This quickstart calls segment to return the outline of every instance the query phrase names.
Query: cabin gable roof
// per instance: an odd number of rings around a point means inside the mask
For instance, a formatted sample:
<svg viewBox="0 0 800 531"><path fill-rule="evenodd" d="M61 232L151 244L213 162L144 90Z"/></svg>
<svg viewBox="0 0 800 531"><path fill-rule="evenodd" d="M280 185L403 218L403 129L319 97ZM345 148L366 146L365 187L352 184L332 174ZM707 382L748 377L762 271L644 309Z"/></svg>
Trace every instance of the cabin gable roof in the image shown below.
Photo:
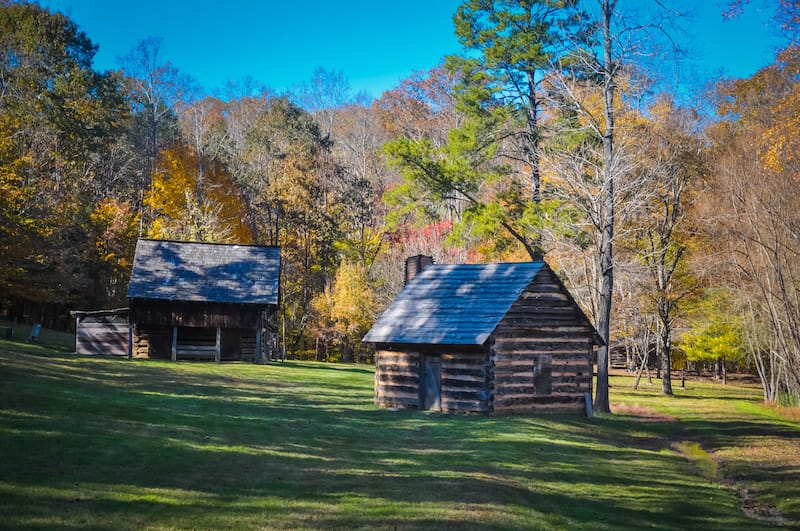
<svg viewBox="0 0 800 531"><path fill-rule="evenodd" d="M542 326L555 327L563 326L570 327L582 327L591 337L593 344L600 346L605 344L589 318L577 302L559 277L546 263L520 297L511 307L509 313L500 324L507 324L506 319L513 320L523 314L525 319L533 318L534 322ZM556 292L551 291L555 286Z"/></svg>
<svg viewBox="0 0 800 531"><path fill-rule="evenodd" d="M127 294L129 299L151 299L169 301L230 303L263 305L274 305L278 303L280 264L280 249L276 247L245 245L217 244L140 239L136 246L133 268Z"/></svg>
<svg viewBox="0 0 800 531"><path fill-rule="evenodd" d="M488 264L432 265L427 267L410 281L364 337L363 342L450 345L483 345L499 322L545 264L541 261L521 263Z"/></svg>
<svg viewBox="0 0 800 531"><path fill-rule="evenodd" d="M417 345L483 345L526 290L535 285L545 273L550 282L554 282L566 297L569 305L574 308L574 319L590 333L595 344L602 345L602 340L588 318L558 277L544 261L521 263L441 265L429 265L409 282L361 341L374 343Z"/></svg>

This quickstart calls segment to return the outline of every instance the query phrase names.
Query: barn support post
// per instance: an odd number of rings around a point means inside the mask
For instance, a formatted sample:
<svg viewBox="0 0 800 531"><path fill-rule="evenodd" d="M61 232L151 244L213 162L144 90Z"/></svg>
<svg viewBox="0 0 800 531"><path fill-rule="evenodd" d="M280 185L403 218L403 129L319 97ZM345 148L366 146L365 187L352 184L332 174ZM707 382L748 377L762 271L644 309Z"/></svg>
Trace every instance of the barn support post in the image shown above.
<svg viewBox="0 0 800 531"><path fill-rule="evenodd" d="M215 351L215 362L220 364L221 358L221 328L217 326L216 330Z"/></svg>
<svg viewBox="0 0 800 531"><path fill-rule="evenodd" d="M79 338L81 331L81 322L82 318L78 315L76 318L76 324L75 345L75 353L77 354L79 351Z"/></svg>
<svg viewBox="0 0 800 531"><path fill-rule="evenodd" d="M261 364L265 364L264 357L262 353L262 322L263 312L259 312L257 321L256 334L255 349L254 358L256 363Z"/></svg>
<svg viewBox="0 0 800 531"><path fill-rule="evenodd" d="M287 356L286 349L286 325L285 306L283 311L282 328L282 336L280 341L281 343L280 349L281 355L281 361L285 361Z"/></svg>
<svg viewBox="0 0 800 531"><path fill-rule="evenodd" d="M177 339L178 327L173 325L173 330L171 348L171 361L177 361Z"/></svg>

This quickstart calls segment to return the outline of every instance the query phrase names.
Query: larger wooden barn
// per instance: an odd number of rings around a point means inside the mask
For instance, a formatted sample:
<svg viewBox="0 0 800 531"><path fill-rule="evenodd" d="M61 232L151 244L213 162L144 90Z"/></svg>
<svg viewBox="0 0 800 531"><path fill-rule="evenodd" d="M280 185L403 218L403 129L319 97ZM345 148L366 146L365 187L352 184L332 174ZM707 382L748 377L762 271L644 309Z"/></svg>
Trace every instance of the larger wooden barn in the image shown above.
<svg viewBox="0 0 800 531"><path fill-rule="evenodd" d="M429 265L412 278L363 339L376 345L375 403L384 407L431 409L449 412L585 412L585 394L592 392L593 348L603 342L595 329L557 276L543 260L538 262L476 265Z"/></svg>
<svg viewBox="0 0 800 531"><path fill-rule="evenodd" d="M280 250L276 247L149 240L142 239L137 242L131 279L128 290L132 356L149 358L235 360L250 359L263 360L269 346L264 341L264 331L277 312L279 298Z"/></svg>

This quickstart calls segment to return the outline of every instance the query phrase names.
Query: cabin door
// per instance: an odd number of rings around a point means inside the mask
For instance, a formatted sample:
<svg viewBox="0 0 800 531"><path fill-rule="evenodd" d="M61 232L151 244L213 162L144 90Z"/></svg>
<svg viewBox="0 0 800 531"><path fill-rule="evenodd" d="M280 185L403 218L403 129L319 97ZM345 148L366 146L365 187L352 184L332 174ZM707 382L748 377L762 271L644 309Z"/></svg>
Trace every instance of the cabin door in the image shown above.
<svg viewBox="0 0 800 531"><path fill-rule="evenodd" d="M441 359L437 356L422 356L421 359L419 393L420 391L420 409L429 410L441 411Z"/></svg>

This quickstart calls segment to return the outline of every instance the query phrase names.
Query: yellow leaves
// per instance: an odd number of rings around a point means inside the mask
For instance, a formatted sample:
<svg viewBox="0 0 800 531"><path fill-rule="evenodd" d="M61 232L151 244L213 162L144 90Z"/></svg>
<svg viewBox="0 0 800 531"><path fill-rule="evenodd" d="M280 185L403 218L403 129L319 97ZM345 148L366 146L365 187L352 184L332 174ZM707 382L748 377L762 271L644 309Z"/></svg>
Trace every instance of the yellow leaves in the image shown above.
<svg viewBox="0 0 800 531"><path fill-rule="evenodd" d="M215 161L201 159L203 176L202 189L198 178L201 170L196 152L188 146L179 144L162 152L158 158L151 191L145 198L144 203L153 213L153 222L148 236L161 239L197 240L247 244L252 242L252 234L245 222L246 208L235 184L223 165Z"/></svg>
<svg viewBox="0 0 800 531"><path fill-rule="evenodd" d="M90 220L96 225L110 226L119 220L122 216L124 210L128 210L128 205L122 203L118 200L114 198L107 198L98 204L94 211L90 215Z"/></svg>
<svg viewBox="0 0 800 531"><path fill-rule="evenodd" d="M672 122L671 118L675 111L675 106L671 97L659 97L653 104L648 107L648 113L650 116L650 122L656 126L664 124L669 124Z"/></svg>
<svg viewBox="0 0 800 531"><path fill-rule="evenodd" d="M689 360L715 359L734 360L741 356L741 349L742 340L740 332L729 323L718 323L704 328L696 328L684 337L684 343L681 347Z"/></svg>
<svg viewBox="0 0 800 531"><path fill-rule="evenodd" d="M169 150L160 154L152 183L152 192L146 196L144 201L145 205L156 211L162 216L173 218L180 217L186 208L184 196L184 191L197 185L196 176L190 175L194 168L188 168L180 153Z"/></svg>
<svg viewBox="0 0 800 531"><path fill-rule="evenodd" d="M135 212L130 204L115 198L106 198L97 205L90 215L90 220L95 236L95 247L97 258L102 262L110 266L112 270L126 270L131 266L130 261L125 257L131 255L134 243L138 235L139 214Z"/></svg>
<svg viewBox="0 0 800 531"><path fill-rule="evenodd" d="M681 348L689 360L716 359L733 360L739 358L743 352L742 322L740 316L736 314L732 307L732 301L729 293L721 290L711 290L706 293L705 298L699 301L690 313L693 326L683 334Z"/></svg>
<svg viewBox="0 0 800 531"><path fill-rule="evenodd" d="M791 168L800 168L800 138L797 133L800 129L800 86L795 86L793 91L774 106L773 111L775 119L764 135L765 148L762 152L761 157L762 162L766 168L774 172L779 173ZM796 173L792 172L796 178Z"/></svg>
<svg viewBox="0 0 800 531"><path fill-rule="evenodd" d="M332 287L328 287L314 298L311 305L315 312L318 322L316 326L317 330L331 332L340 337L346 337L352 343L357 342L373 322L378 311L378 304L365 267L357 263L345 261L340 266L336 274Z"/></svg>
<svg viewBox="0 0 800 531"><path fill-rule="evenodd" d="M336 273L332 296L334 303L331 314L333 318L348 325L367 326L372 322L377 311L377 305L370 288L366 270L362 265L348 262L344 262Z"/></svg>
<svg viewBox="0 0 800 531"><path fill-rule="evenodd" d="M780 53L775 63L764 68L751 77L721 86L720 92L725 99L718 112L730 118L732 133L746 138L753 155L765 170L776 175L786 172L785 178L796 180L800 166L800 139L796 133L800 128L800 81L797 76L800 66L800 48L793 45Z"/></svg>

